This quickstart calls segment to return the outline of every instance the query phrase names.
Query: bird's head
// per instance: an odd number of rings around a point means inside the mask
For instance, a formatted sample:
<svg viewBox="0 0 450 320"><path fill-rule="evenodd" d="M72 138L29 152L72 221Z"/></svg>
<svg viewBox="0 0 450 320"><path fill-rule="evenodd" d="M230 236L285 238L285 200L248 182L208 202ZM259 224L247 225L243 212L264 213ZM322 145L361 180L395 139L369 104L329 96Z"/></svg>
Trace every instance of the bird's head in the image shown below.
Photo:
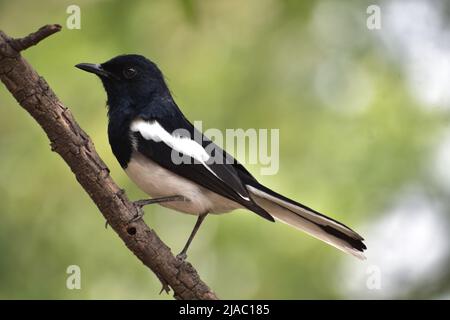
<svg viewBox="0 0 450 320"><path fill-rule="evenodd" d="M140 55L129 54L131 55L120 55L104 63L99 64L83 63L77 64L76 67L80 69L97 75L101 80L107 93L109 107L113 108L119 105L136 105L143 101L150 101L154 96L161 95L167 95L169 92L162 73L155 63Z"/></svg>

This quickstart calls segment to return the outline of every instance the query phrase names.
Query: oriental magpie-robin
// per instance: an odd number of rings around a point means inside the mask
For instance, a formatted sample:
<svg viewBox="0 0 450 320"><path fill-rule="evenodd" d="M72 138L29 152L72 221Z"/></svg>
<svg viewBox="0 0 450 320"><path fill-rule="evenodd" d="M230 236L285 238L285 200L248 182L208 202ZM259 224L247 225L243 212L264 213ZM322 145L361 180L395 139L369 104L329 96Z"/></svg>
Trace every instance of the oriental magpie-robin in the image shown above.
<svg viewBox="0 0 450 320"><path fill-rule="evenodd" d="M240 208L245 208L270 221L276 219L302 230L325 242L359 258L364 258L363 252L366 248L360 235L345 225L308 207L281 195L262 185L237 161L197 130L185 117L173 99L160 70L154 63L140 55L121 55L101 64L80 63L75 67L97 75L101 80L106 91L109 118L108 135L112 151L120 164L134 183L153 199L136 201L139 206L154 203L186 213L198 215L198 220L184 248L178 256L182 259L186 258L187 249L206 215L228 212ZM196 141L193 137L199 137L201 141Z"/></svg>

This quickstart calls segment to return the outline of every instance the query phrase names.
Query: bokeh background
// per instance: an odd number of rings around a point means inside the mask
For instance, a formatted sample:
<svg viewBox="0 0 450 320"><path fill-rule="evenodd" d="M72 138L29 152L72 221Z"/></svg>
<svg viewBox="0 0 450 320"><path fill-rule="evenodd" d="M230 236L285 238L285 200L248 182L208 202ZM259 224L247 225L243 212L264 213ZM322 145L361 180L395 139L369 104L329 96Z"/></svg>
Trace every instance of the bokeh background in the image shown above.
<svg viewBox="0 0 450 320"><path fill-rule="evenodd" d="M161 67L178 103L191 120L203 120L203 128L280 128L280 170L275 176L260 176L258 166L250 166L250 170L264 183L285 194L350 225L365 236L368 247L367 260L362 262L283 224L271 224L246 211L208 218L191 247L189 258L207 283L223 298L249 299L450 298L449 237L450 211L450 6L448 1L295 1L291 0L205 1L55 1L14 1L0 0L0 28L12 36L23 36L47 23L66 24L68 6L75 3L81 7L81 30L66 29L23 54L47 81L92 138L99 153L110 168L113 177L133 200L145 197L124 174L110 151L106 133L106 98L99 80L74 68L78 62L103 62L118 54L139 53L151 58ZM0 298L54 299L171 299L166 295L158 295L161 283L125 247L113 231L105 228L103 218L61 159L50 151L49 144L41 129L18 105L4 87L0 85ZM176 253L181 249L196 219L156 206L147 208L145 220ZM66 268L73 263L81 268L81 290L67 290L66 285ZM375 3L381 7L381 30L368 30L366 7Z"/></svg>

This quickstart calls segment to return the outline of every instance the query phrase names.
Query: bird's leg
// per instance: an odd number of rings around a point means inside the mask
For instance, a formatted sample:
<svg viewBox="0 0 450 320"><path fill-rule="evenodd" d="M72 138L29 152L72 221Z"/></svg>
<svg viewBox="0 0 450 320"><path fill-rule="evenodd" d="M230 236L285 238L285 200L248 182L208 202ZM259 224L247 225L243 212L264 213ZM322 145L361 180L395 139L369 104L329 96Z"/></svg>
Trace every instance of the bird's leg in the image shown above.
<svg viewBox="0 0 450 320"><path fill-rule="evenodd" d="M131 219L129 223L131 223L139 220L143 217L144 213L145 212L141 209L145 206L151 204L167 202L178 201L189 201L185 197L177 195L173 196L169 196L150 199L146 199L135 201L133 203L137 208L138 209L138 213Z"/></svg>
<svg viewBox="0 0 450 320"><path fill-rule="evenodd" d="M204 219L207 215L209 213L206 213L199 215L193 230L192 231L183 249L177 256L177 258L184 261L187 257L187 251L189 247L189 246L197 232Z"/></svg>
<svg viewBox="0 0 450 320"><path fill-rule="evenodd" d="M166 202L179 201L186 201L186 198L182 196L176 195L174 196L169 196L156 198L150 199L146 199L134 201L133 204L141 208L145 206L150 204Z"/></svg>

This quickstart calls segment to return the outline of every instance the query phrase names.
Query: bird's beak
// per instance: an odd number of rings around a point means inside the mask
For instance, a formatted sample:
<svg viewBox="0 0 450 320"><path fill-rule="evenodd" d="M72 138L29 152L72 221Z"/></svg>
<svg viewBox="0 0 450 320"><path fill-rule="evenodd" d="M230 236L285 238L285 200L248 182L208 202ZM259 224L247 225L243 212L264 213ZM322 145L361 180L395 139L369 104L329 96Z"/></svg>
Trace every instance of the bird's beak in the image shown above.
<svg viewBox="0 0 450 320"><path fill-rule="evenodd" d="M109 72L103 69L101 65L99 64L84 63L80 63L75 66L76 67L87 72L93 73L101 77L112 78L117 78L116 76Z"/></svg>

